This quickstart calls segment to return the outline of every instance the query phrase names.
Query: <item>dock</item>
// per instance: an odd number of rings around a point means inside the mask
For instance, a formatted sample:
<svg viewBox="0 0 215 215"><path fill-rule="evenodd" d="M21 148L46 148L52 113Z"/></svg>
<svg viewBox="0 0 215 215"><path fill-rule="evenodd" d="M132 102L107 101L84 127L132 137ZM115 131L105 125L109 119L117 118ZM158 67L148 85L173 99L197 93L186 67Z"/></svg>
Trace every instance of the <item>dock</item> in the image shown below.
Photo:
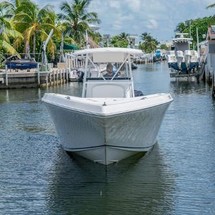
<svg viewBox="0 0 215 215"><path fill-rule="evenodd" d="M46 87L65 83L69 81L69 73L68 68L67 70L64 64L62 65L58 65L58 67L56 68L51 67L46 71L41 71L39 68L33 69L20 70L16 69L7 69L7 68L0 70L0 89L22 88Z"/></svg>
<svg viewBox="0 0 215 215"><path fill-rule="evenodd" d="M65 62L61 62L57 63L56 67L52 67L54 66L50 62L45 70L41 69L42 65L38 62L38 68L30 69L12 69L5 67L4 69L0 69L0 89L24 88L33 88L48 87L69 82L74 82L79 81L80 77L80 72L83 71L84 66L85 66L83 58L81 56L77 58L71 53L67 53L65 56ZM151 54L148 54L143 57L134 59L134 63L138 64L142 64L153 63Z"/></svg>

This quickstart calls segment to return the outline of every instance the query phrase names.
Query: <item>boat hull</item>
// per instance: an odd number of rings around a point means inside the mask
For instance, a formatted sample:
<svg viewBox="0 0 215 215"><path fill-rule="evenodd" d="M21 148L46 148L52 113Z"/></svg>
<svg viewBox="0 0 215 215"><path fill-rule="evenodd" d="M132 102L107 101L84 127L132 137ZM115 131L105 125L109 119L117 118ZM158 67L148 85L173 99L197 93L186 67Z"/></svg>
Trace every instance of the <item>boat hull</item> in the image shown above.
<svg viewBox="0 0 215 215"><path fill-rule="evenodd" d="M151 149L156 142L156 138L164 116L167 109L172 100L171 96L164 95L160 103L149 105L144 104L144 98L149 104L150 96L147 101L147 96L135 100L135 103L129 102L124 103L124 106L128 106L122 111L115 111L121 107L119 103L110 105L114 106L114 111L105 112L106 105L103 107L102 111L93 112L92 106L87 107L86 103L79 108L81 104L77 102L77 97L73 102L73 96L69 99L72 104L71 109L68 104L62 105L63 101L56 100L53 98L55 94L45 95L44 101L52 117L63 146L64 150L75 153L95 162L96 162L106 165L122 160L139 152L146 152ZM151 98L154 102L157 99L153 97ZM48 101L55 101L56 101L51 103ZM135 110L134 105L137 107Z"/></svg>
<svg viewBox="0 0 215 215"><path fill-rule="evenodd" d="M37 62L25 61L20 60L16 61L12 61L6 62L7 68L10 69L21 69L19 70L32 69L37 68L38 63Z"/></svg>

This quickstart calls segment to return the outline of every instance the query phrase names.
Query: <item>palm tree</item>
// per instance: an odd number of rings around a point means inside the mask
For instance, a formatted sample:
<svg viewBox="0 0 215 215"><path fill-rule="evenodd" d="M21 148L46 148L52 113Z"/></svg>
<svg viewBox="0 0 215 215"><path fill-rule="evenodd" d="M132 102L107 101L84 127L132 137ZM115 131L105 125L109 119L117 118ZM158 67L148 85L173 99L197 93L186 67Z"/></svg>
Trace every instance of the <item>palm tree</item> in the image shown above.
<svg viewBox="0 0 215 215"><path fill-rule="evenodd" d="M74 0L70 3L66 2L63 2L60 8L63 13L59 14L59 18L63 21L63 25L65 26L65 30L64 34L67 36L71 36L76 42L83 45L86 32L87 30L89 34L89 35L93 35L94 33L92 29L90 28L90 24L98 24L101 22L99 21L97 13L93 12L87 12L87 9L90 3L90 0Z"/></svg>
<svg viewBox="0 0 215 215"><path fill-rule="evenodd" d="M118 36L121 37L123 39L128 40L129 34L128 34L124 32L123 32Z"/></svg>
<svg viewBox="0 0 215 215"><path fill-rule="evenodd" d="M52 8L52 7L48 5L40 9L37 5L30 0L18 0L16 1L17 7L14 13L16 13L14 17L13 22L15 23L16 29L20 31L23 34L24 38L24 51L26 55L29 55L31 49L35 56L36 50L36 48L41 47L42 42L46 40L51 29L54 29L55 33L59 33L57 34L60 35L58 30L55 25L56 21L56 17L57 17ZM55 48L55 46L53 40L51 39L49 43L49 46L47 47L52 54L54 54ZM18 39L15 43L19 44L22 42Z"/></svg>
<svg viewBox="0 0 215 215"><path fill-rule="evenodd" d="M153 38L150 34L145 32L146 33L142 33L141 38L143 41L140 46L140 48L146 52L146 53L150 53L154 51L155 51L156 48L158 44L159 44L157 40Z"/></svg>
<svg viewBox="0 0 215 215"><path fill-rule="evenodd" d="M11 19L13 16L13 5L10 3L6 1L2 1L4 2L0 2L0 51L4 52L3 51L3 50L11 54L17 54L17 52L13 46L11 44L11 39L17 37L22 38L22 35L13 28L13 23L12 25Z"/></svg>
<svg viewBox="0 0 215 215"><path fill-rule="evenodd" d="M111 45L113 45L115 47L128 47L129 43L129 34L128 34L124 32L121 33L121 34L114 36L111 38Z"/></svg>

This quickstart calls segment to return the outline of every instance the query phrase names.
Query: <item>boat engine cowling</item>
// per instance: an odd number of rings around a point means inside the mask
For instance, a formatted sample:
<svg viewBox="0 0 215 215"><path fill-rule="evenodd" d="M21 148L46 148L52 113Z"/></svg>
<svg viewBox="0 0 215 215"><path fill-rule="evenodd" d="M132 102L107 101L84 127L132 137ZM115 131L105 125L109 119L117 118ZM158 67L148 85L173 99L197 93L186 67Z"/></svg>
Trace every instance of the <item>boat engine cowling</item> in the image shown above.
<svg viewBox="0 0 215 215"><path fill-rule="evenodd" d="M186 50L185 49L184 54L185 61L187 68L189 68L191 60L191 56L192 56L191 50Z"/></svg>
<svg viewBox="0 0 215 215"><path fill-rule="evenodd" d="M183 51L177 51L176 53L177 63L179 68L181 68L181 64L184 59L184 56Z"/></svg>

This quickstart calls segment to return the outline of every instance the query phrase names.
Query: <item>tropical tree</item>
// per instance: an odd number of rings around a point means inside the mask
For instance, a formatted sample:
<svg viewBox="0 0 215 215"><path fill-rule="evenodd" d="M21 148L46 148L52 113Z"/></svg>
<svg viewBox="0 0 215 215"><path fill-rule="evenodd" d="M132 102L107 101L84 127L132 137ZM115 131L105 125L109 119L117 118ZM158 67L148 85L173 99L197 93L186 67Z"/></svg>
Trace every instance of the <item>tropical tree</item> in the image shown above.
<svg viewBox="0 0 215 215"><path fill-rule="evenodd" d="M167 50L170 48L165 44L160 44L160 49Z"/></svg>
<svg viewBox="0 0 215 215"><path fill-rule="evenodd" d="M197 30L198 28L198 32L199 42L200 42L204 40L208 30L208 26L213 25L215 24L215 16L210 16L208 17L200 18L192 20L188 20L184 22L180 23L176 26L175 32L184 33L188 33L193 40L193 47L196 47L197 39Z"/></svg>
<svg viewBox="0 0 215 215"><path fill-rule="evenodd" d="M180 33L184 32L185 34L185 32L188 33L189 33L189 27L191 26L192 20L190 20L183 22L179 23L176 27L175 32L182 32Z"/></svg>
<svg viewBox="0 0 215 215"><path fill-rule="evenodd" d="M98 24L101 22L99 21L97 13L93 12L87 12L88 7L90 3L90 0L73 0L71 3L65 2L62 3L60 7L62 13L59 14L59 18L62 20L63 24L65 27L64 35L72 37L76 42L83 45L85 42L86 30L90 36L94 35L94 31L90 28L90 24Z"/></svg>
<svg viewBox="0 0 215 215"><path fill-rule="evenodd" d="M118 36L123 40L128 40L128 38L129 34L128 34L124 32L123 32Z"/></svg>
<svg viewBox="0 0 215 215"><path fill-rule="evenodd" d="M111 39L111 44L115 47L128 47L129 42L128 39L129 34L127 34L124 32L119 35L113 36Z"/></svg>
<svg viewBox="0 0 215 215"><path fill-rule="evenodd" d="M39 48L41 48L41 46L42 42L46 40L51 29L54 29L55 33L59 36L60 36L59 30L56 27L56 17L57 17L51 6L47 5L44 7L40 9L37 5L30 0L18 0L20 1L16 1L17 7L15 11L15 15L13 21L15 25L17 30L18 30L23 34L24 40L24 54L29 55L31 49L35 55L36 51L36 48L38 52L40 52ZM50 53L54 54L55 50L55 45L52 39L51 39L47 48L48 49ZM23 42L20 40L16 40L16 44L19 45Z"/></svg>
<svg viewBox="0 0 215 215"><path fill-rule="evenodd" d="M2 1L4 2L0 2L0 51L2 52L6 52L12 54L17 54L17 52L15 48L13 47L12 43L12 39L15 38L22 38L22 36L19 32L15 30L12 22L11 19L13 16L13 5L10 3L6 1Z"/></svg>
<svg viewBox="0 0 215 215"><path fill-rule="evenodd" d="M142 33L141 38L143 41L143 42L139 44L139 48L146 52L146 53L150 53L156 50L157 46L160 43L155 39L150 35L150 34L145 32L146 33Z"/></svg>

